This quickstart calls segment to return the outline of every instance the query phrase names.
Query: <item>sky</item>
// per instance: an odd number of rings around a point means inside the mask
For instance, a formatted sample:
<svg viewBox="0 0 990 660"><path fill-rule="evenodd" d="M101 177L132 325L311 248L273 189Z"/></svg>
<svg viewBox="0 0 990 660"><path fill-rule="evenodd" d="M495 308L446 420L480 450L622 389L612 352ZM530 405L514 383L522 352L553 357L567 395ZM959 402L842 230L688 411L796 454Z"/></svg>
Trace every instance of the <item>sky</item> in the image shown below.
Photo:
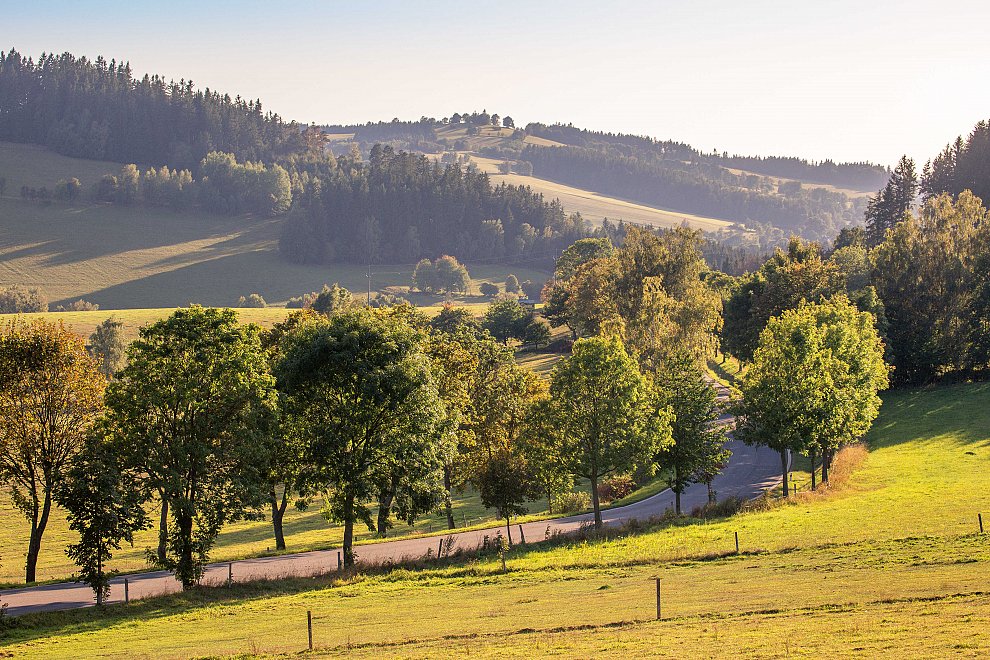
<svg viewBox="0 0 990 660"><path fill-rule="evenodd" d="M702 149L750 155L794 155L816 160L868 161L891 166L904 153L923 163L990 113L990 40L986 36L990 5L985 1L795 0L514 1L510 0L477 3L424 0L283 1L115 2L3 0L0 48L33 55L52 51L129 61L135 71L193 80L196 85L262 100L264 106L288 119L321 124L435 117L482 109L514 117L516 124L561 122L592 129L678 140Z"/></svg>

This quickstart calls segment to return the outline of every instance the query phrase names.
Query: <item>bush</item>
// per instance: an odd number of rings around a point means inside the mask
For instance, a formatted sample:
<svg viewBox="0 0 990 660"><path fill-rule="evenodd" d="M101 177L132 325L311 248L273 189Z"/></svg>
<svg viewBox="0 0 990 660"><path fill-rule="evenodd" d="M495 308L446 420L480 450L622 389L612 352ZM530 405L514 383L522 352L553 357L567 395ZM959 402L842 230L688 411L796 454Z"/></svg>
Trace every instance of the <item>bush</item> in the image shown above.
<svg viewBox="0 0 990 660"><path fill-rule="evenodd" d="M705 519L727 517L735 514L741 511L746 502L744 499L736 496L731 496L712 503L708 503L694 508L691 513L692 517Z"/></svg>
<svg viewBox="0 0 990 660"><path fill-rule="evenodd" d="M236 306L243 308L263 308L267 307L267 303L261 295L257 293L251 293L246 297L241 295Z"/></svg>
<svg viewBox="0 0 990 660"><path fill-rule="evenodd" d="M521 289L519 281L517 277L513 274L509 274L506 278L505 283L505 290L507 293L516 294L520 293Z"/></svg>
<svg viewBox="0 0 990 660"><path fill-rule="evenodd" d="M548 344L547 349L548 352L563 354L569 354L572 350L574 340L570 338L560 338Z"/></svg>
<svg viewBox="0 0 990 660"><path fill-rule="evenodd" d="M497 285L487 282L481 283L479 288L480 292L483 296L492 298L496 296L500 293L499 287Z"/></svg>
<svg viewBox="0 0 990 660"><path fill-rule="evenodd" d="M39 289L35 288L28 289L15 285L7 288L0 288L0 313L17 313L44 312L48 311L48 300Z"/></svg>
<svg viewBox="0 0 990 660"><path fill-rule="evenodd" d="M589 494L585 492L570 492L562 495L557 499L556 504L559 510L564 513L573 513L585 511L591 508L591 500Z"/></svg>
<svg viewBox="0 0 990 660"><path fill-rule="evenodd" d="M599 484L597 489L600 502L613 502L629 495L636 489L636 485L632 478L626 475L611 478Z"/></svg>
<svg viewBox="0 0 990 660"><path fill-rule="evenodd" d="M95 311L99 310L99 305L81 299L70 303L66 306L57 306L55 310L57 312L64 312L68 311L72 312L79 311Z"/></svg>

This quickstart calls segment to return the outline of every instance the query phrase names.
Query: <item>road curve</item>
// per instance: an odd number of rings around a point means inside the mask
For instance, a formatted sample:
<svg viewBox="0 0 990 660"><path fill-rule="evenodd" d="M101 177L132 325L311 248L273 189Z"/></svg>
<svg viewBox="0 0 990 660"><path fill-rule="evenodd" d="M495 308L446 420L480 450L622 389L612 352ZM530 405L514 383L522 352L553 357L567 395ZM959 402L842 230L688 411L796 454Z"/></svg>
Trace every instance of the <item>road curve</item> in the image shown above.
<svg viewBox="0 0 990 660"><path fill-rule="evenodd" d="M235 581L308 575L335 570L339 548L208 565L203 582L217 584L227 581L229 566ZM735 496L751 499L779 482L779 455L764 447L749 447L738 441L727 443L733 454L726 469L713 481L718 497ZM83 583L66 582L4 591L0 595L0 603L6 603L8 615L79 608L93 605L93 591ZM356 546L357 562L379 562L424 556L429 551L436 553L441 536L432 536L397 540ZM604 524L619 524L633 518L644 520L654 515L660 515L674 506L674 495L669 489L639 502L602 511ZM137 599L178 591L181 586L167 571L157 571L127 575L130 598ZM526 541L543 540L548 531L572 532L593 519L592 513L521 524ZM476 548L485 536L494 536L502 527L493 527L488 529L454 533L454 548ZM707 488L702 484L694 484L682 496L682 509L687 511L707 502ZM108 602L124 601L124 577L111 579L111 594ZM518 542L520 525L512 525L513 541Z"/></svg>

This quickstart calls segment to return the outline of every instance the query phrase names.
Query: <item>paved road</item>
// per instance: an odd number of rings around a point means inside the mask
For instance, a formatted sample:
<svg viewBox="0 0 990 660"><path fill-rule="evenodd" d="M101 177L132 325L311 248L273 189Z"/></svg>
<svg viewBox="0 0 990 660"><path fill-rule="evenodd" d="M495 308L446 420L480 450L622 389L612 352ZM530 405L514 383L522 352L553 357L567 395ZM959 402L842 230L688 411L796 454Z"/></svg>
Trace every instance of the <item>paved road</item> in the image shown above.
<svg viewBox="0 0 990 660"><path fill-rule="evenodd" d="M217 584L226 581L230 567L235 581L309 575L337 569L338 548L326 550L209 565L203 582ZM727 444L733 453L726 470L713 481L718 498L736 496L748 499L779 483L779 455L764 447L749 447L736 440ZM85 607L93 605L93 593L89 587L80 583L60 583L5 591L0 594L0 603L8 603L7 613L11 615ZM373 563L424 556L429 550L436 554L441 536L393 540L392 541L356 546L357 561ZM603 511L603 522L611 526L633 518L644 520L674 507L674 494L668 489L640 502ZM159 571L128 575L130 598L137 599L177 591L181 587L168 572ZM575 530L594 519L591 513L520 525L528 542L544 539L548 530L566 532ZM480 545L484 536L492 536L505 527L493 527L489 529L455 533L453 548L473 549ZM682 510L688 511L707 502L707 488L702 484L694 484L682 496ZM124 601L124 577L112 579L110 602ZM518 543L520 526L512 525L513 541Z"/></svg>

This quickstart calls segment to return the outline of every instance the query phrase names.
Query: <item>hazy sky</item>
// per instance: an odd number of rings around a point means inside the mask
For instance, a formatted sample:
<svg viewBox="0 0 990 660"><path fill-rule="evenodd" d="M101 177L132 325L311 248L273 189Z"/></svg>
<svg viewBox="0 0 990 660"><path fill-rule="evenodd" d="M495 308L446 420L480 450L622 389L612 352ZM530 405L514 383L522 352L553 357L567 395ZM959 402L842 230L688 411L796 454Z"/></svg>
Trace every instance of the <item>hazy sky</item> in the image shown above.
<svg viewBox="0 0 990 660"><path fill-rule="evenodd" d="M643 134L736 153L785 155L892 163L905 152L923 162L980 119L990 118L990 40L986 35L990 4L984 1L857 0L585 2L493 1L214 2L185 0L112 2L5 0L0 25L0 47L36 56L45 50L128 60L136 71L190 78L198 85L261 99L267 108L302 122L342 123L444 115L478 109L512 115L518 123L560 121L595 129Z"/></svg>

